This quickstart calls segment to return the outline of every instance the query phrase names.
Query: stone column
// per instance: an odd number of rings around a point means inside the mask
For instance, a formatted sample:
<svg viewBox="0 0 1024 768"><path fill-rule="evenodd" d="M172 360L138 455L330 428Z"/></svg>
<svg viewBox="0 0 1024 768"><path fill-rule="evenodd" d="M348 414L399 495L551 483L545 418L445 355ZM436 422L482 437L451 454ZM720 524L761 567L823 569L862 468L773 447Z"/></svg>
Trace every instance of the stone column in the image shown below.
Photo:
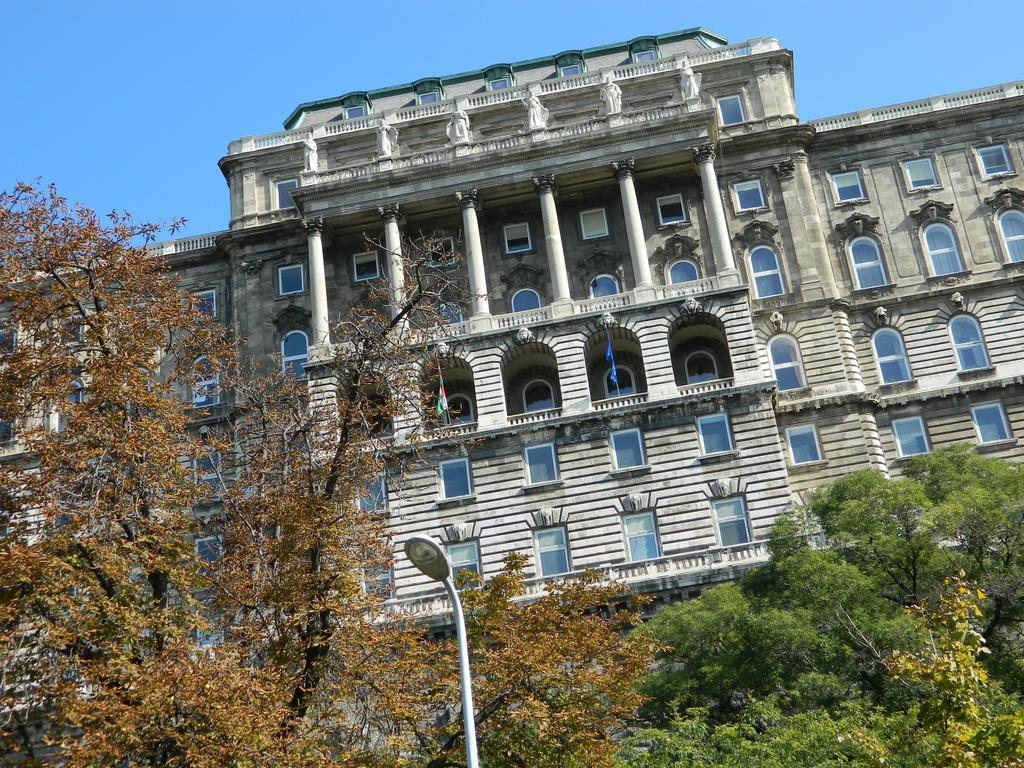
<svg viewBox="0 0 1024 768"><path fill-rule="evenodd" d="M401 236L398 224L399 208L398 204L389 204L378 208L384 224L387 272L390 290L390 307L392 319L399 314L405 297L403 256L401 246Z"/></svg>
<svg viewBox="0 0 1024 768"><path fill-rule="evenodd" d="M329 344L329 315L322 239L323 221L318 217L305 221L305 228L307 233L309 286L311 302L311 317L312 347Z"/></svg>
<svg viewBox="0 0 1024 768"><path fill-rule="evenodd" d="M634 184L634 160L628 159L623 161L611 163L615 177L618 180L622 202L628 243L635 280L635 292L639 300L654 299L653 284L640 211Z"/></svg>
<svg viewBox="0 0 1024 768"><path fill-rule="evenodd" d="M847 301L836 301L830 307L839 350L843 363L844 372L850 389L854 391L863 391L864 387L861 368L853 339L849 318L851 306Z"/></svg>
<svg viewBox="0 0 1024 768"><path fill-rule="evenodd" d="M709 227L716 270L719 276L729 276L738 279L725 214L725 210L718 183L717 176L714 166L715 154L714 146L709 143L701 146L694 151L702 182L705 212Z"/></svg>
<svg viewBox="0 0 1024 768"><path fill-rule="evenodd" d="M554 316L572 315L572 303L554 195L555 187L555 177L549 174L533 178L533 182L539 194L546 250L553 293L552 312Z"/></svg>
<svg viewBox="0 0 1024 768"><path fill-rule="evenodd" d="M477 213L479 202L477 191L472 189L455 193L462 212L465 251L469 274L471 297L471 318L478 321L483 320L483 325L489 325L490 314L486 276Z"/></svg>
<svg viewBox="0 0 1024 768"><path fill-rule="evenodd" d="M833 267L833 260L814 191L814 184L809 171L808 158L805 152L794 154L792 161L793 174L791 191L784 188L783 201L796 200L799 205L799 213L787 210L787 219L799 221L803 226L803 240L811 256L811 263L806 265L816 272L821 286L813 286L824 298L832 298L839 295L836 277ZM780 178L783 182L787 182L784 164L779 164L783 166ZM803 255L800 248L795 251L798 257ZM807 298L816 298L812 290ZM801 264L801 270L805 269L805 264Z"/></svg>

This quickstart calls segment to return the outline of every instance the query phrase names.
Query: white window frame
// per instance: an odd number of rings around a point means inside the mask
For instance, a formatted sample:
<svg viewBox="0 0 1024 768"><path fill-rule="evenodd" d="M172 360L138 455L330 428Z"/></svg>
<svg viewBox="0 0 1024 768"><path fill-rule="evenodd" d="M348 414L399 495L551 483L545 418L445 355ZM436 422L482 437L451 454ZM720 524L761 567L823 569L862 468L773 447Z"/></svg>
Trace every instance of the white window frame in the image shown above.
<svg viewBox="0 0 1024 768"><path fill-rule="evenodd" d="M696 260L689 258L683 258L674 260L669 266L667 272L668 278L667 283L673 285L679 285L691 282L695 282L701 279L701 272L700 267ZM673 278L672 272L675 266L684 263L693 266L695 273L695 277L690 280L675 282Z"/></svg>
<svg viewBox="0 0 1024 768"><path fill-rule="evenodd" d="M524 467L527 485L533 485L556 482L560 480L560 472L556 448L554 443L544 443L526 446L525 445L523 453ZM546 448L551 460L554 472L554 478L550 480L535 480L532 476L530 457L530 453L540 451Z"/></svg>
<svg viewBox="0 0 1024 768"><path fill-rule="evenodd" d="M612 371L610 366L602 370L604 371L602 380L604 391L606 398L612 398L637 394L638 390L638 381L634 369L630 366L617 363L615 367L618 376L623 370L628 374L632 383L632 391L624 394L616 394L609 386L609 376ZM621 392L622 387L620 385L619 390Z"/></svg>
<svg viewBox="0 0 1024 768"><path fill-rule="evenodd" d="M633 52L631 58L633 63L639 63L659 60L660 56L658 51L655 47Z"/></svg>
<svg viewBox="0 0 1024 768"><path fill-rule="evenodd" d="M214 533L213 535L199 536L194 539L194 548L196 555L202 562L209 563L215 562L224 556L223 537ZM216 551L216 557L209 558L205 557L201 554L201 550L212 540Z"/></svg>
<svg viewBox="0 0 1024 768"><path fill-rule="evenodd" d="M691 351L685 358L683 364L683 373L688 385L692 383L702 383L700 382L690 382L690 378L688 368L690 360L695 357L702 356L710 358L712 362L712 366L714 370L714 378L707 381L721 380L721 376L718 365L717 357L711 352L704 349Z"/></svg>
<svg viewBox="0 0 1024 768"><path fill-rule="evenodd" d="M777 383L779 378L777 372L781 368L792 368L796 369L798 376L799 386L779 390L782 391L794 391L807 387L807 382L804 368L802 360L802 354L798 340L793 336L786 334L778 334L770 339L767 347L770 366L773 375ZM776 342L784 340L793 344L796 351L796 361L776 364L772 350Z"/></svg>
<svg viewBox="0 0 1024 768"><path fill-rule="evenodd" d="M689 221L688 213L683 196L679 193L661 196L656 198L656 207L658 216L659 226L668 226ZM681 212L680 217L667 220L664 216L662 210L662 205L668 203L676 203L680 206Z"/></svg>
<svg viewBox="0 0 1024 768"><path fill-rule="evenodd" d="M716 539L720 546L743 546L752 542L752 534L748 512L744 498L739 495L724 499L716 499L711 502L711 511ZM746 541L728 545L724 543L721 531L721 523L736 520L743 520ZM719 508L729 504L734 504L739 502L740 514L722 518L719 514Z"/></svg>
<svg viewBox="0 0 1024 768"><path fill-rule="evenodd" d="M657 520L652 510L638 512L622 515L622 528L625 545L625 553L628 562L643 562L650 559L655 559L662 556ZM655 553L653 558L634 558L631 543L631 539L652 536L654 541L654 547ZM629 520L649 518L651 525L651 533L631 536L629 532Z"/></svg>
<svg viewBox="0 0 1024 768"><path fill-rule="evenodd" d="M583 65L579 62L565 65L559 67L559 76L563 78L568 77L574 77L583 74ZM577 70L574 72L567 73L566 70L574 68Z"/></svg>
<svg viewBox="0 0 1024 768"><path fill-rule="evenodd" d="M824 457L819 436L815 427L813 424L791 426L785 430L787 445L790 455L791 463L795 466L823 461ZM793 445L793 435L799 433L803 434L809 432L812 436L815 448L816 458L798 461L796 455Z"/></svg>
<svg viewBox="0 0 1024 768"><path fill-rule="evenodd" d="M880 328L871 336L871 345L879 380L883 385L896 384L914 380L914 376L907 351L905 341L899 331L893 328ZM898 356L891 355L881 356L878 351L876 344L876 339L881 336L894 335L898 340L903 354ZM907 373L907 379L888 381L883 371L883 363L898 360L903 360Z"/></svg>
<svg viewBox="0 0 1024 768"><path fill-rule="evenodd" d="M454 582L461 570L470 570L479 577L483 576L482 564L479 540L474 539L464 541L450 542L445 545L446 554L451 565L451 577ZM471 549L474 556L472 559L456 560L452 550L465 549ZM469 564L474 564L476 569L469 567Z"/></svg>
<svg viewBox="0 0 1024 768"><path fill-rule="evenodd" d="M829 174L834 200L836 205L842 205L867 199L866 193L864 187L864 181L859 170L854 169L846 171L837 171ZM857 185L860 196L845 199L841 199L837 182L837 177L854 176L857 180Z"/></svg>
<svg viewBox="0 0 1024 768"><path fill-rule="evenodd" d="M991 366L991 359L989 355L983 330L977 318L968 314L956 314L948 320L948 333L954 352L954 356L958 371L966 371L983 370ZM978 341L957 342L953 330L954 323L961 320L968 320L977 332ZM963 367L960 355L960 349L980 347L984 358L984 365L967 368Z"/></svg>
<svg viewBox="0 0 1024 768"><path fill-rule="evenodd" d="M417 94L416 100L418 105L437 103L441 101L441 95L439 91L435 89L435 90L426 91L422 93ZM433 99L423 100L428 96L433 96Z"/></svg>
<svg viewBox="0 0 1024 768"><path fill-rule="evenodd" d="M532 239L528 222L517 222L504 225L503 230L503 236L505 253L510 254L525 253L533 250ZM513 248L509 245L509 230L518 227L524 228L526 235L526 246Z"/></svg>
<svg viewBox="0 0 1024 768"><path fill-rule="evenodd" d="M622 470L635 469L648 466L648 459L643 434L640 429L635 429L617 430L609 433L609 445L612 457L612 465L614 470ZM640 451L641 463L627 466L620 466L616 438L627 434L636 436Z"/></svg>
<svg viewBox="0 0 1024 768"><path fill-rule="evenodd" d="M738 213L766 209L767 205L763 187L760 179L748 179L735 182L730 185L733 197L733 201L735 209ZM760 202L758 206L743 206L740 201L740 187L756 188Z"/></svg>
<svg viewBox="0 0 1024 768"><path fill-rule="evenodd" d="M605 273L597 274L588 282L588 296L591 298L602 298L594 295L593 286L595 282L601 278L607 278L613 281L617 289L615 294L602 295L602 296L617 295L622 292L622 287L617 277L613 275Z"/></svg>
<svg viewBox="0 0 1024 768"><path fill-rule="evenodd" d="M539 292L532 288L522 288L514 292L510 300L510 308L513 313L533 311L541 308L542 304ZM534 307L523 309L516 309L516 300L518 296L524 295L527 293L533 294L537 300L537 307L533 308Z"/></svg>
<svg viewBox="0 0 1024 768"><path fill-rule="evenodd" d="M490 91L507 90L512 88L512 82L510 77L506 75L507 76L489 79L487 82L487 90ZM496 86L497 83L504 83L504 85Z"/></svg>
<svg viewBox="0 0 1024 768"><path fill-rule="evenodd" d="M534 547L538 574L543 578L551 578L571 573L573 569L571 553L567 528L563 525L559 525L538 529L534 531ZM558 573L545 574L543 571L543 563L542 554L547 551L550 551L558 549L564 550L566 566L566 570ZM562 539L561 547L550 547L542 549L539 539L540 533L548 531L560 531Z"/></svg>
<svg viewBox="0 0 1024 768"><path fill-rule="evenodd" d="M786 282L782 273L780 255L775 249L767 245L757 245L750 249L748 253L748 262L755 295L757 299L766 298L771 298L775 296L785 295L787 290ZM767 250L774 256L775 264L775 268L771 270L755 271L754 269L753 254L762 249ZM779 280L780 288L780 292L762 295L759 289L757 279L760 276L768 276L770 275L777 275Z"/></svg>
<svg viewBox="0 0 1024 768"><path fill-rule="evenodd" d="M282 335L279 347L281 356L281 365L282 373L288 373L292 368L292 363L301 360L305 362L309 360L309 336L303 331L298 329L294 329L288 331ZM304 355L285 355L285 344L287 340L292 334L299 334L305 339L306 345L306 350Z"/></svg>
<svg viewBox="0 0 1024 768"><path fill-rule="evenodd" d="M355 283L372 281L381 277L379 258L379 253L375 250L352 254L352 276ZM359 276L359 266L369 263L371 260L374 268L374 275Z"/></svg>
<svg viewBox="0 0 1024 768"><path fill-rule="evenodd" d="M720 123L723 127L743 124L748 121L743 100L740 94L730 94L716 98L716 106ZM739 109L741 119L738 121L726 122L722 107L723 102L734 100Z"/></svg>
<svg viewBox="0 0 1024 768"><path fill-rule="evenodd" d="M958 240L952 226L944 222L933 222L922 229L920 234L921 240L927 259L930 276L936 277L965 272L965 264ZM929 231L943 229L948 233L952 244L952 248L933 251L929 245L927 236ZM953 252L956 256L958 269L952 272L938 272L935 267L935 256Z"/></svg>
<svg viewBox="0 0 1024 768"><path fill-rule="evenodd" d="M555 397L554 388L551 382L546 379L540 378L529 380L522 388L521 393L521 397L524 413L535 412L540 412L546 410L551 410L557 407L557 402ZM551 395L552 407L544 409L539 409L535 411L529 411L526 399L526 394L530 387L537 383L541 383L547 386Z"/></svg>
<svg viewBox="0 0 1024 768"><path fill-rule="evenodd" d="M383 473L377 476L375 480L364 487L364 491L358 496L357 503L360 509L365 512L380 512L386 509L388 505L388 487L386 475ZM379 486L380 490L380 495L372 495L369 493L375 486Z"/></svg>
<svg viewBox="0 0 1024 768"><path fill-rule="evenodd" d="M1013 165L1010 159L1009 153L1005 144L997 143L975 147L975 155L980 173L985 178L989 178L998 177L1014 173ZM999 171L989 171L987 168L982 156L982 151L992 149L998 149L1001 151L1006 169Z"/></svg>
<svg viewBox="0 0 1024 768"><path fill-rule="evenodd" d="M728 414L724 412L720 412L697 417L696 422L696 429L700 448L702 456L719 455L729 453L735 450L735 443L731 427L731 421ZM726 428L726 434L729 446L725 451L709 451L706 449L703 425L713 421L724 421Z"/></svg>
<svg viewBox="0 0 1024 768"><path fill-rule="evenodd" d="M206 379L197 379L192 388L192 408L204 408L220 404L219 375L216 373L211 373ZM195 366L198 368L201 361L208 363L205 357L200 357L195 362ZM204 396L199 396L199 392L205 392Z"/></svg>
<svg viewBox="0 0 1024 768"><path fill-rule="evenodd" d="M898 456L903 457L919 455L930 452L931 445L926 425L921 415L896 419L892 420L890 426ZM917 422L920 427L921 433L924 439L925 447L924 451L913 453L905 453L903 447L899 434L898 425L907 424L913 422Z"/></svg>
<svg viewBox="0 0 1024 768"><path fill-rule="evenodd" d="M1000 239L1002 243L1006 257L1006 263L1024 263L1024 255L1018 259L1013 259L1010 243L1014 243L1021 242L1024 248L1024 234L1007 236L1003 224L1003 220L1008 217L1019 218L1024 224L1024 212L1018 209L1012 208L1001 212L997 218L997 227Z"/></svg>
<svg viewBox="0 0 1024 768"><path fill-rule="evenodd" d="M196 298L198 308L201 313L213 318L217 318L217 290L213 288L196 291L194 295ZM204 311L203 306L204 302L208 305L210 311Z"/></svg>
<svg viewBox="0 0 1024 768"><path fill-rule="evenodd" d="M365 117L369 115L369 109L368 105L361 104L357 105L343 107L346 119L350 120ZM360 114L354 114L352 113L359 110Z"/></svg>
<svg viewBox="0 0 1024 768"><path fill-rule="evenodd" d="M979 445L985 445L1007 441L1013 439L1013 436L1005 409L1002 403L998 401L981 403L969 408L977 439ZM991 409L993 408L998 411L1005 436L994 440L984 440L976 412L982 409Z"/></svg>
<svg viewBox="0 0 1024 768"><path fill-rule="evenodd" d="M454 238L450 236L430 239L424 245L428 255L427 264L433 267L448 267L453 265L456 261ZM433 258L438 255L442 258ZM430 247L426 247L429 242Z"/></svg>
<svg viewBox="0 0 1024 768"><path fill-rule="evenodd" d="M455 325L464 321L464 314L462 306L454 302L443 302L437 306L439 314L446 324Z"/></svg>
<svg viewBox="0 0 1024 768"><path fill-rule="evenodd" d="M468 498L474 494L474 490L471 464L468 458L463 457L455 459L438 462L439 498L443 500L452 499ZM468 493L455 496L446 496L444 476L446 467L460 465L465 468L467 480Z"/></svg>
<svg viewBox="0 0 1024 768"><path fill-rule="evenodd" d="M273 182L274 196L274 210L287 210L295 207L291 199L287 194L287 190L284 192L288 202L287 205L282 205L282 193L281 189L282 185L292 185L288 189L298 189L298 178L279 179Z"/></svg>
<svg viewBox="0 0 1024 768"><path fill-rule="evenodd" d="M606 211L604 207L599 207L580 211L579 216L581 239L588 240L603 238L609 236L609 230ZM595 213L600 213L603 224L603 230L588 233L584 217Z"/></svg>
<svg viewBox="0 0 1024 768"><path fill-rule="evenodd" d="M875 239L867 236L858 236L849 240L846 248L851 270L854 277L854 282L858 290L864 290L886 285L888 281L888 276L880 245ZM864 264L858 265L854 257L854 246L862 242L868 243L874 250L876 261L872 264ZM876 264L881 272L881 282L875 285L863 285L861 278L859 268L864 267L870 268Z"/></svg>
<svg viewBox="0 0 1024 768"><path fill-rule="evenodd" d="M277 271L277 294L279 297L284 296L299 295L305 293L306 284L305 281L305 265L301 263L296 264L289 264L278 266ZM301 288L299 290L286 292L283 291L282 280L283 273L295 269L299 270Z"/></svg>
<svg viewBox="0 0 1024 768"><path fill-rule="evenodd" d="M933 158L928 156L905 159L901 164L903 169L905 182L909 191L913 191L936 188L940 186L937 173L936 165ZM910 165L915 164L927 163L931 171L932 182L915 186L910 170Z"/></svg>

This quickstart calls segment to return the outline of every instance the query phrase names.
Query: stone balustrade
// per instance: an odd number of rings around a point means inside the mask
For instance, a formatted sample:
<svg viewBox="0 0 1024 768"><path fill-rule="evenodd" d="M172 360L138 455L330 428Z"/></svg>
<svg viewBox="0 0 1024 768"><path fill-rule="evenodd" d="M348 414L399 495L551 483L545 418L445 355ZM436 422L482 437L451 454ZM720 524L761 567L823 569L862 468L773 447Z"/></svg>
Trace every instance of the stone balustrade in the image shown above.
<svg viewBox="0 0 1024 768"><path fill-rule="evenodd" d="M515 426L536 423L555 419L561 417L561 408L555 408L513 415L508 416L508 422L510 426Z"/></svg>

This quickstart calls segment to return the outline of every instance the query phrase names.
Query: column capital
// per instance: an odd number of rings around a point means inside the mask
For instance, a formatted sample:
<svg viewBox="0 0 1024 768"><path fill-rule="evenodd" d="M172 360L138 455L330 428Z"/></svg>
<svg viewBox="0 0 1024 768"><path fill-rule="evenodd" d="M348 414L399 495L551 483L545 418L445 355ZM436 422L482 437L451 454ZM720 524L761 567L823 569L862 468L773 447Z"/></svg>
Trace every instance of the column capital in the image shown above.
<svg viewBox="0 0 1024 768"><path fill-rule="evenodd" d="M478 209L480 204L478 192L475 188L473 189L455 192L455 196L459 204L460 208L464 210L470 208Z"/></svg>
<svg viewBox="0 0 1024 768"><path fill-rule="evenodd" d="M384 221L397 221L400 215L400 206L396 203L389 203L378 207L379 214Z"/></svg>
<svg viewBox="0 0 1024 768"><path fill-rule="evenodd" d="M615 178L619 180L632 177L634 174L635 161L631 158L613 162L611 164Z"/></svg>
<svg viewBox="0 0 1024 768"><path fill-rule="evenodd" d="M713 163L716 157L714 145L710 143L707 143L694 148L694 156L697 162L701 164L706 163Z"/></svg>
<svg viewBox="0 0 1024 768"><path fill-rule="evenodd" d="M314 217L312 218L303 220L303 225L307 235L314 234L319 234L323 232L324 226L322 217Z"/></svg>
<svg viewBox="0 0 1024 768"><path fill-rule="evenodd" d="M556 183L554 174L544 174L532 178L532 181L537 191L542 193L545 192L554 192L556 188Z"/></svg>

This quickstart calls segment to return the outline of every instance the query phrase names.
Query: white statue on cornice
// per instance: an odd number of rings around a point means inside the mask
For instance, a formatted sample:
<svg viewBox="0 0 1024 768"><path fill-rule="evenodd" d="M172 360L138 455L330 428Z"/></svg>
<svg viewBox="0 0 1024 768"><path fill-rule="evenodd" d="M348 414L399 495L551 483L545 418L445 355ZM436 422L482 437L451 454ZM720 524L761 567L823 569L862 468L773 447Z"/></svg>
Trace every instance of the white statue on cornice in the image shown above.
<svg viewBox="0 0 1024 768"><path fill-rule="evenodd" d="M319 171L318 148L311 132L303 139L304 157L304 161L305 171L315 173Z"/></svg>
<svg viewBox="0 0 1024 768"><path fill-rule="evenodd" d="M604 116L611 116L620 114L622 107L622 90L611 78L610 73L605 73L600 92L600 96L604 104Z"/></svg>
<svg viewBox="0 0 1024 768"><path fill-rule="evenodd" d="M385 159L391 158L398 139L398 129L386 122L382 122L379 128L377 137L378 149L378 158Z"/></svg>
<svg viewBox="0 0 1024 768"><path fill-rule="evenodd" d="M524 100L528 109L528 118L527 127L529 131L536 131L546 129L550 113L548 109L544 107L538 96L534 93L531 93L528 98Z"/></svg>
<svg viewBox="0 0 1024 768"><path fill-rule="evenodd" d="M699 94L702 81L702 75L694 72L688 59L683 57L680 68L680 85L682 97L687 104L693 103L699 101Z"/></svg>
<svg viewBox="0 0 1024 768"><path fill-rule="evenodd" d="M450 142L454 145L464 144L470 141L470 126L468 114L462 108L457 108L453 114L447 126L446 131Z"/></svg>

